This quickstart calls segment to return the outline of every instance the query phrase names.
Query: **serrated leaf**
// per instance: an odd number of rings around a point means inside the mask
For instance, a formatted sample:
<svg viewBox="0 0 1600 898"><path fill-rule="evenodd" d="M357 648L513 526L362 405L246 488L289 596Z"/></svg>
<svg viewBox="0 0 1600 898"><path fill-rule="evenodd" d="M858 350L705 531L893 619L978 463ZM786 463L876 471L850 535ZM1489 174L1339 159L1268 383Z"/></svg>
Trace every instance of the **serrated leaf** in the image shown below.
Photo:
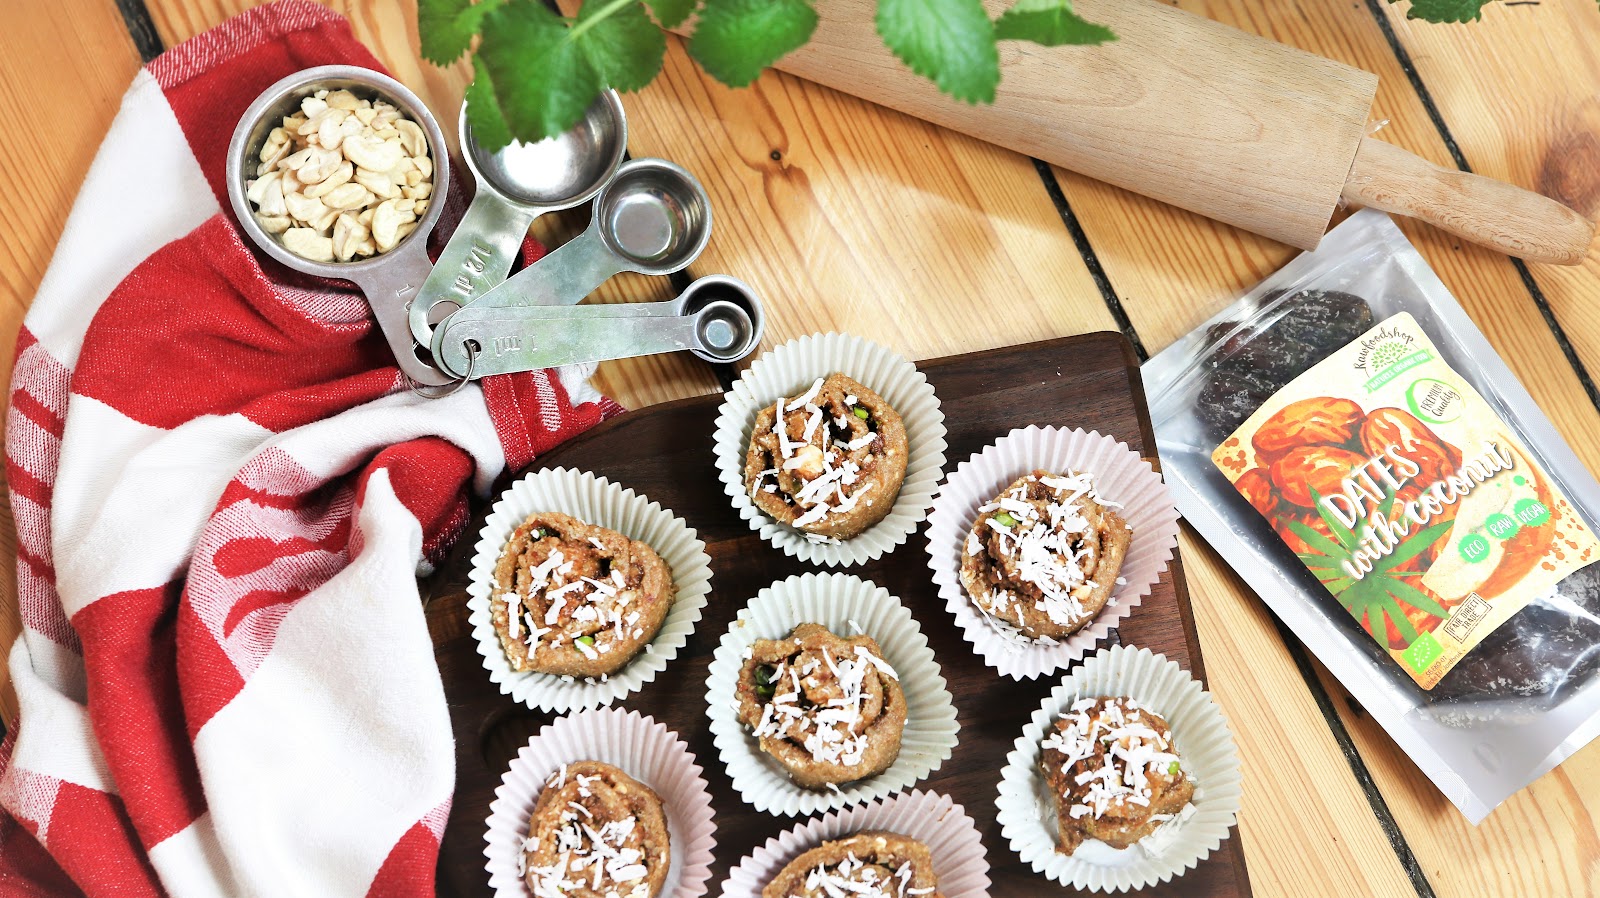
<svg viewBox="0 0 1600 898"><path fill-rule="evenodd" d="M681 24L693 13L698 4L698 0L645 0L661 26L669 29L674 28Z"/></svg>
<svg viewBox="0 0 1600 898"><path fill-rule="evenodd" d="M1413 0L1407 12L1407 18L1422 20L1435 23L1464 23L1478 20L1481 16L1482 8L1493 0ZM1390 0L1391 4L1397 0Z"/></svg>
<svg viewBox="0 0 1600 898"><path fill-rule="evenodd" d="M689 53L707 73L729 87L743 87L753 82L766 67L808 42L819 20L809 0L706 0L688 47Z"/></svg>
<svg viewBox="0 0 1600 898"><path fill-rule="evenodd" d="M1298 536L1310 547L1316 550L1325 556L1334 556L1340 553L1343 548L1319 532L1299 521L1290 521L1288 525L1291 532Z"/></svg>
<svg viewBox="0 0 1600 898"><path fill-rule="evenodd" d="M1002 40L1024 40L1046 46L1098 44L1116 40L1115 34L1107 27L1087 21L1076 14L1069 0L1019 0L995 22L995 37Z"/></svg>
<svg viewBox="0 0 1600 898"><path fill-rule="evenodd" d="M482 0L475 4L468 0L418 0L418 24L422 57L440 66L449 65L469 49L472 39L481 29L485 16L501 5L505 0Z"/></svg>
<svg viewBox="0 0 1600 898"><path fill-rule="evenodd" d="M512 142L513 137L501 114L492 79L480 57L473 57L475 77L465 90L466 114L473 140L490 152L497 151Z"/></svg>
<svg viewBox="0 0 1600 898"><path fill-rule="evenodd" d="M956 98L970 102L992 102L1000 76L994 28L983 8L981 0L879 0L876 18L878 32L891 51L915 72L934 81L940 90Z"/></svg>
<svg viewBox="0 0 1600 898"><path fill-rule="evenodd" d="M614 9L599 0L585 0L568 38L578 46L594 71L605 85L624 92L638 90L649 84L661 69L665 51L665 37L640 4L634 4ZM603 18L594 17L603 10L609 10Z"/></svg>
<svg viewBox="0 0 1600 898"><path fill-rule="evenodd" d="M577 41L567 40L568 28L561 18L533 0L511 0L487 16L477 54L491 78L501 114L513 137L526 143L558 135L574 126L603 88L603 82Z"/></svg>

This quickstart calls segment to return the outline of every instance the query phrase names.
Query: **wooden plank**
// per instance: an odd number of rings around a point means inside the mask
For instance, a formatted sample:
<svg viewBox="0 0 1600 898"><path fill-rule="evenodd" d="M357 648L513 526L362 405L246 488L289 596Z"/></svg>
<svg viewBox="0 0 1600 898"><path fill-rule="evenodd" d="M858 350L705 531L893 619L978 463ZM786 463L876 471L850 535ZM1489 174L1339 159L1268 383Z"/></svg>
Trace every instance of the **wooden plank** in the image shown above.
<svg viewBox="0 0 1600 898"><path fill-rule="evenodd" d="M706 254L690 269L697 274L725 272L749 281L767 299L767 347L817 330L845 330L867 336L918 359L1115 327L1029 159L789 76L769 71L747 90L730 90L702 75L672 35L662 76L643 92L626 97L632 151L673 159L701 177L712 198L716 230Z"/></svg>
<svg viewBox="0 0 1600 898"><path fill-rule="evenodd" d="M112 3L93 4L65 17L53 4L34 3L8 9L0 52L0 116L12 134L30 137L11 140L0 160L0 181L9 186L0 195L0 220L7 222L0 234L0 395L8 395L16 334L47 267L79 186L140 62L123 20ZM6 656L19 630L14 562L17 543L9 504L0 481L0 592L0 657ZM14 721L16 705L7 670L0 664L0 720Z"/></svg>
<svg viewBox="0 0 1600 898"><path fill-rule="evenodd" d="M1600 105L1593 88L1600 79L1600 15L1592 3L1555 0L1535 5L1486 7L1484 20L1473 25L1445 26L1416 22L1386 11L1389 23L1468 164L1478 172L1540 190L1593 217L1600 214ZM1435 838L1413 840L1419 860L1437 884L1463 883L1472 876L1505 894L1593 894L1600 886L1594 875L1600 795L1600 745L1591 745L1494 812L1483 825L1472 827L1428 789L1429 785L1368 718L1355 716L1352 731L1384 792L1416 796L1416 802L1396 802L1396 817L1407 831L1428 831ZM1593 247L1582 267L1529 266L1529 272L1590 376L1600 372L1600 248ZM1571 389L1544 393L1528 385L1547 413L1563 416L1593 414L1592 397ZM1600 467L1593 443L1562 428L1592 471ZM1485 859L1460 871L1462 856Z"/></svg>
<svg viewBox="0 0 1600 898"><path fill-rule="evenodd" d="M415 3L368 3L351 1L327 4L350 20L354 33L375 54L392 75L418 93L439 120L449 142L455 146L456 120L463 90L471 78L471 66L464 61L447 68L438 68L419 59ZM594 385L626 407L637 407L671 399L719 391L719 384L710 366L685 352L643 359L602 362L593 379ZM256 4L251 0L148 0L147 5L163 44L170 47ZM670 298L675 293L666 279L624 274L608 282L590 302L646 301ZM535 223L534 234L549 245L560 242L587 225L587 209L544 217Z"/></svg>
<svg viewBox="0 0 1600 898"><path fill-rule="evenodd" d="M1600 217L1600 96L1594 89L1600 78L1600 11L1588 0L1546 0L1540 4L1489 4L1481 22L1465 25L1440 25L1407 21L1400 11L1385 10L1389 22L1469 165L1478 172L1536 190L1560 200L1592 218ZM1591 377L1600 375L1600 245L1594 245L1582 266L1530 266L1531 273Z"/></svg>
<svg viewBox="0 0 1600 898"><path fill-rule="evenodd" d="M1594 796L1600 783L1600 749L1590 748L1473 829L1324 672L1322 679L1428 881L1437 894L1571 894L1587 881L1595 843ZM1156 351L1294 255L1292 250L1077 177L1063 175L1063 186L1147 346ZM1401 225L1592 469L1600 462L1600 420L1511 262L1416 224ZM1373 119L1390 121L1383 138L1442 164L1450 164L1449 154L1366 4L1267 3L1241 2L1185 3L1191 9L1376 72L1382 78ZM1431 46L1415 55L1447 70L1434 79L1458 90L1499 98L1492 104L1446 106L1448 121L1493 122L1496 107L1522 109L1530 119L1508 129L1504 144L1534 143L1551 130L1549 112L1524 110L1524 99L1537 81L1572 85L1575 92L1593 84L1592 29L1586 37L1573 34L1566 55L1544 50L1530 30L1446 65L1442 49ZM1208 595L1201 583L1209 556L1186 548L1195 595L1216 600L1231 620L1258 603L1239 587ZM1594 273L1535 266L1540 283L1575 284L1571 306L1596 298ZM1557 61L1531 69L1527 84L1497 80L1491 71L1529 66L1534 58ZM1596 330L1590 318L1567 329L1587 350ZM1480 165L1478 171L1532 186L1539 179ZM1464 47L1475 46L1487 26L1478 31L1446 28ZM1201 613L1202 637L1210 647L1218 637ZM1226 703L1228 684L1219 670L1212 674ZM1251 856L1258 882L1269 872ZM1351 853L1373 858L1372 849L1351 846ZM1548 30L1560 31L1560 22L1546 22ZM1419 25L1411 33L1435 33Z"/></svg>

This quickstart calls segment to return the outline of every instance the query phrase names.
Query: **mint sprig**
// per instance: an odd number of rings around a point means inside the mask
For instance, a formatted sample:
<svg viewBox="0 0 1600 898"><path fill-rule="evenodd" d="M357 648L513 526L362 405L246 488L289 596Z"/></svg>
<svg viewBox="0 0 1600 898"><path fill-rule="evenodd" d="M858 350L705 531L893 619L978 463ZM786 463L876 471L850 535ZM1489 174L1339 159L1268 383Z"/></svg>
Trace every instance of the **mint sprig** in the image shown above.
<svg viewBox="0 0 1600 898"><path fill-rule="evenodd" d="M992 102L1000 76L994 26L984 10L980 0L878 0L876 23L878 32L891 51L917 73L934 81L940 90L956 98L970 102Z"/></svg>
<svg viewBox="0 0 1600 898"><path fill-rule="evenodd" d="M708 74L730 87L743 87L753 82L763 69L809 41L818 21L818 15L809 0L705 0L697 25L688 47L690 54Z"/></svg>
<svg viewBox="0 0 1600 898"><path fill-rule="evenodd" d="M1407 19L1417 19L1434 23L1462 23L1479 20L1482 8L1494 0L1411 0L1411 4L1407 11ZM1392 4L1399 0L1388 0Z"/></svg>
<svg viewBox="0 0 1600 898"><path fill-rule="evenodd" d="M660 29L677 27L699 12L688 53L710 76L734 88L751 84L765 68L809 42L819 21L816 0L585 0L576 17L562 17L535 0L417 0L422 56L442 67L471 52L476 79L467 92L469 121L479 142L492 151L514 140L532 142L569 130L604 89L641 90L659 74L667 43ZM886 46L912 70L934 82L945 94L969 102L993 102L1000 77L997 42L1018 39L1048 46L1099 44L1116 39L1110 29L1079 17L1070 0L1018 0L996 20L990 20L981 0L877 0L876 27ZM1477 20L1488 0L1411 0L1408 16L1437 22Z"/></svg>
<svg viewBox="0 0 1600 898"><path fill-rule="evenodd" d="M1115 35L1109 28L1089 22L1076 14L1069 0L1020 0L995 22L995 37L1004 40L1010 39L1027 40L1047 46L1074 45L1092 45L1115 40Z"/></svg>

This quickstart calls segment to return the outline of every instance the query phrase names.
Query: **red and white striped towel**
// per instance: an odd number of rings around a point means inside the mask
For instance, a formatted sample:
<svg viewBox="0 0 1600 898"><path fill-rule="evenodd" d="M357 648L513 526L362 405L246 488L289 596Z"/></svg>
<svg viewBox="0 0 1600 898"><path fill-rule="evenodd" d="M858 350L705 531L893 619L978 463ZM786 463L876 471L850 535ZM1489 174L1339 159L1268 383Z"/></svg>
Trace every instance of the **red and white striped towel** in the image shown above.
<svg viewBox="0 0 1600 898"><path fill-rule="evenodd" d="M414 576L463 531L469 488L484 494L498 475L619 410L570 370L495 378L439 401L422 400L405 389L361 297L341 285L306 280L258 257L242 243L223 198L224 152L239 113L266 86L299 68L336 62L379 67L338 16L304 0L288 0L248 12L166 53L138 74L89 173L20 336L6 432L6 461L19 540L18 588L24 631L8 659L22 713L0 752L0 895L301 895L322 898L432 895L438 843L454 790L453 740Z"/></svg>

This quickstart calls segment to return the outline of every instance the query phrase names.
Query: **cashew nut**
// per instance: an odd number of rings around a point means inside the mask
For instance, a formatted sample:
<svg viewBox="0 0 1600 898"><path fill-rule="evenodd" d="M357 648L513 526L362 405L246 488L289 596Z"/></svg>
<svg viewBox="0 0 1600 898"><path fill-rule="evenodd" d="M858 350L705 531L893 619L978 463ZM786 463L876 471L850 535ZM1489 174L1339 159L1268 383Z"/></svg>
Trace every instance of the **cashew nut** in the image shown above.
<svg viewBox="0 0 1600 898"><path fill-rule="evenodd" d="M334 259L332 240L308 228L290 228L282 233L282 241L285 247L295 254L313 261L330 262Z"/></svg>

